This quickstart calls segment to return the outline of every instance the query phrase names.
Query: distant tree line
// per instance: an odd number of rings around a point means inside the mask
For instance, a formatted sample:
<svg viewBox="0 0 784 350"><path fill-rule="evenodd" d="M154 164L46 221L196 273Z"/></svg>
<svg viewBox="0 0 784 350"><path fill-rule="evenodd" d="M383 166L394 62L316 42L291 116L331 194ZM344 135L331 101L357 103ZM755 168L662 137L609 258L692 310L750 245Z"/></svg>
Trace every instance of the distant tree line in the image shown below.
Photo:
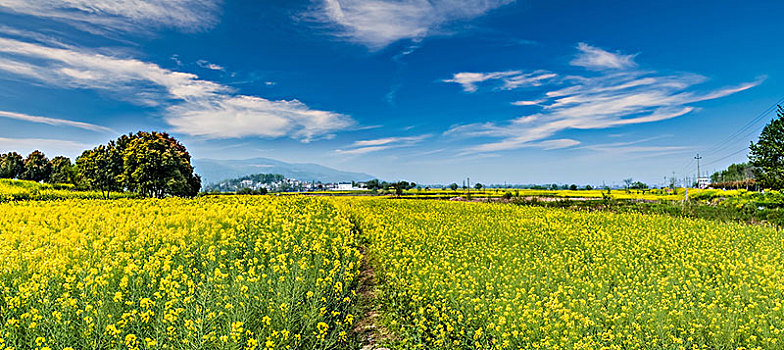
<svg viewBox="0 0 784 350"><path fill-rule="evenodd" d="M15 152L11 152L4 154L0 154L0 178L29 180L38 182L57 183L74 183L76 178L76 170L68 157L59 156L49 160L44 153L37 150L31 153L25 158Z"/></svg>
<svg viewBox="0 0 784 350"><path fill-rule="evenodd" d="M268 190L265 188L251 189L253 188L243 187L245 188L241 188L235 192L236 194L245 195L264 195L268 193Z"/></svg>
<svg viewBox="0 0 784 350"><path fill-rule="evenodd" d="M371 190L387 190L399 188L405 190L416 188L417 184L413 182L402 181L392 182L381 181L377 179L373 179L366 182L365 187Z"/></svg>
<svg viewBox="0 0 784 350"><path fill-rule="evenodd" d="M710 177L711 184L709 185L714 188L727 188L742 189L740 188L752 189L756 188L755 173L757 169L749 163L735 163L730 165L727 169L715 172Z"/></svg>
<svg viewBox="0 0 784 350"><path fill-rule="evenodd" d="M134 134L123 135L118 139L84 152L77 158L74 165L68 157L58 156L50 160L41 152L36 150L23 159L17 152L11 152L0 156L0 178L22 179L40 182L72 184L78 188L101 191L105 198L111 191L130 191L145 197L186 196L196 196L201 186L201 178L194 173L190 156L185 147L167 133L141 131Z"/></svg>

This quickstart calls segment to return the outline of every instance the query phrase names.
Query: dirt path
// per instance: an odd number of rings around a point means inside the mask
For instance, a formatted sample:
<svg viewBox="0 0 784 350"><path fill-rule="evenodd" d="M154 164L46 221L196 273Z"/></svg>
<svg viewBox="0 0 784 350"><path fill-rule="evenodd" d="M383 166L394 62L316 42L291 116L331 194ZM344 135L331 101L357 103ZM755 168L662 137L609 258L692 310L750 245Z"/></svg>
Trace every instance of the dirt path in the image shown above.
<svg viewBox="0 0 784 350"><path fill-rule="evenodd" d="M379 347L379 344L383 344L385 340L390 339L390 332L380 324L379 316L378 303L376 293L377 281L375 272L371 264L368 260L367 250L364 246L359 248L363 256L359 281L358 294L361 306L362 317L359 318L355 326L355 333L359 336L363 346L360 350L388 350L387 348Z"/></svg>

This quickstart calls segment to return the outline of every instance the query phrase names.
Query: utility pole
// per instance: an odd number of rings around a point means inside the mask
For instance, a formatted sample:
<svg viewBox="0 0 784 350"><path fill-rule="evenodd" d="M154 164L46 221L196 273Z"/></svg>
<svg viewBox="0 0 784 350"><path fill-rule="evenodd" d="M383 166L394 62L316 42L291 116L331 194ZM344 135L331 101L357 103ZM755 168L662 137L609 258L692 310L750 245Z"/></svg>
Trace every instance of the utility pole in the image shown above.
<svg viewBox="0 0 784 350"><path fill-rule="evenodd" d="M699 194L701 190L700 179L700 161L702 158L699 154L698 152L697 155L693 158L697 160L697 182L698 192Z"/></svg>

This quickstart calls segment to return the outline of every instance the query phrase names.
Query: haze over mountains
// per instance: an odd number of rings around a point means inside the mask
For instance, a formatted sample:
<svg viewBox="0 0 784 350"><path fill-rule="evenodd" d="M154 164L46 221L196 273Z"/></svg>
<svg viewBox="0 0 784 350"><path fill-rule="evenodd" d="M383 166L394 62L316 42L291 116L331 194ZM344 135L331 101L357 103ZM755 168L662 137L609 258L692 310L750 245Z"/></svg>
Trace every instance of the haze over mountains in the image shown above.
<svg viewBox="0 0 784 350"><path fill-rule="evenodd" d="M194 159L192 163L196 173L202 177L202 186L215 183L220 181L258 173L275 174L280 174L286 177L306 181L338 182L364 181L376 178L370 174L343 171L312 163L289 163L272 159L259 157L250 159L236 160Z"/></svg>

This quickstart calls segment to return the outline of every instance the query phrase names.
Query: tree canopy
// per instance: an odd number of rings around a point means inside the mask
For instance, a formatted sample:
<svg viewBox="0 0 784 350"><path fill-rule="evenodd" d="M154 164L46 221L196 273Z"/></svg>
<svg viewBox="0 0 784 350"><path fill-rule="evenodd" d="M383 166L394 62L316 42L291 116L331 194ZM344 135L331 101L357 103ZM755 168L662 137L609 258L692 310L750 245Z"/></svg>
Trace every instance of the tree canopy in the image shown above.
<svg viewBox="0 0 784 350"><path fill-rule="evenodd" d="M755 167L755 178L763 188L780 189L784 188L784 109L779 105L776 118L765 126L760 135L757 143L752 142L750 146L750 164Z"/></svg>
<svg viewBox="0 0 784 350"><path fill-rule="evenodd" d="M19 178L24 170L24 166L23 159L21 155L15 152L9 152L9 153L0 155L0 178Z"/></svg>
<svg viewBox="0 0 784 350"><path fill-rule="evenodd" d="M140 131L135 134L124 135L116 140L84 152L76 161L83 182L92 188L106 192L116 190L125 189L146 197L185 196L196 196L201 186L200 176L194 174L190 156L185 147L172 137L166 133Z"/></svg>
<svg viewBox="0 0 784 350"><path fill-rule="evenodd" d="M0 178L15 178L40 182L41 181L51 183L76 184L76 169L69 158L62 156L58 156L49 161L43 152L36 150L24 158L19 154L15 152L0 155Z"/></svg>
<svg viewBox="0 0 784 350"><path fill-rule="evenodd" d="M754 179L754 168L751 164L747 163L733 163L725 170L717 171L710 176L711 183L722 183L744 181Z"/></svg>
<svg viewBox="0 0 784 350"><path fill-rule="evenodd" d="M50 183L63 183L61 184L70 183L75 183L76 179L76 170L70 159L66 157L62 156L58 156L53 158L50 162L51 169L51 173L49 177L46 181Z"/></svg>
<svg viewBox="0 0 784 350"><path fill-rule="evenodd" d="M109 192L121 190L119 176L122 170L122 157L117 149L109 145L101 145L93 149L84 151L76 160L76 163L80 178L81 184L89 188L100 191L107 197Z"/></svg>
<svg viewBox="0 0 784 350"><path fill-rule="evenodd" d="M38 182L48 180L51 173L51 165L47 157L41 151L36 150L31 153L28 156L24 161L23 171L19 177L21 179L34 181Z"/></svg>

